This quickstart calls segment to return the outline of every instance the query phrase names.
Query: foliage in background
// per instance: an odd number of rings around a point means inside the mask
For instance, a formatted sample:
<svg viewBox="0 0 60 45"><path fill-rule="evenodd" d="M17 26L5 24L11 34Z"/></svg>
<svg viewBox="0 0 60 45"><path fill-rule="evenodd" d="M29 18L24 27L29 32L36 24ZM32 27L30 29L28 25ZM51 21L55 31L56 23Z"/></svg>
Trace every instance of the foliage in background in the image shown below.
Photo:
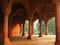
<svg viewBox="0 0 60 45"><path fill-rule="evenodd" d="M55 35L55 18L53 18L49 20L48 29L48 34L51 35ZM39 34L40 24L39 25L39 20L38 19L33 23L34 27L34 34L38 35ZM25 24L25 28L24 28L26 33L28 33L29 27L29 21L26 21ZM45 23L46 22L42 21L42 31L44 35L46 30L45 27Z"/></svg>
<svg viewBox="0 0 60 45"><path fill-rule="evenodd" d="M54 35L55 33L55 18L51 18L53 19L49 20L48 29L49 27L49 34L50 34Z"/></svg>

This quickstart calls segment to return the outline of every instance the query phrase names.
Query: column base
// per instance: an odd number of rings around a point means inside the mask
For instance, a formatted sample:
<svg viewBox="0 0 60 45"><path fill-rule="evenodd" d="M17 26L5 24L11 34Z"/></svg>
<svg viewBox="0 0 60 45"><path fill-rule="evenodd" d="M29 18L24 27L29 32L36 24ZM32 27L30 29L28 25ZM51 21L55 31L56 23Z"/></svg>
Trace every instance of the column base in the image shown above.
<svg viewBox="0 0 60 45"><path fill-rule="evenodd" d="M57 42L56 40L55 45L60 45L60 40L58 41Z"/></svg>
<svg viewBox="0 0 60 45"><path fill-rule="evenodd" d="M7 45L11 45L10 41L8 37L7 37L5 38L4 39L4 44Z"/></svg>
<svg viewBox="0 0 60 45"><path fill-rule="evenodd" d="M31 39L31 35L28 35L27 39Z"/></svg>
<svg viewBox="0 0 60 45"><path fill-rule="evenodd" d="M42 37L42 35L39 35L39 37Z"/></svg>
<svg viewBox="0 0 60 45"><path fill-rule="evenodd" d="M22 36L25 36L25 34L22 34Z"/></svg>
<svg viewBox="0 0 60 45"><path fill-rule="evenodd" d="M47 35L49 34L44 34Z"/></svg>

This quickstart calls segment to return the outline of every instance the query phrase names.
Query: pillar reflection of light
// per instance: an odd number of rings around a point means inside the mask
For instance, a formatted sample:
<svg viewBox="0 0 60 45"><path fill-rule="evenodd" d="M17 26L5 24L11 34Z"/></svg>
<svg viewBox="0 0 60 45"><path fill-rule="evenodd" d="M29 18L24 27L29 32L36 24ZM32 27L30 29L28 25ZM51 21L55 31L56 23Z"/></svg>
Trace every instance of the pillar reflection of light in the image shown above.
<svg viewBox="0 0 60 45"><path fill-rule="evenodd" d="M11 35L14 36L18 36L20 33L20 25L18 24L16 24L12 30Z"/></svg>

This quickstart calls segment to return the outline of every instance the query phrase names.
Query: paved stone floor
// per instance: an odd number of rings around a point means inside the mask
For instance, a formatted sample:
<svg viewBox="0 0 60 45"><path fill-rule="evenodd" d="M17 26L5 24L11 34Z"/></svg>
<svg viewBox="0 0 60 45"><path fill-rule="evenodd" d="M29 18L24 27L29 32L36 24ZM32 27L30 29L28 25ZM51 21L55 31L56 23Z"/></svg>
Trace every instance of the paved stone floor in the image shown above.
<svg viewBox="0 0 60 45"><path fill-rule="evenodd" d="M39 37L34 35L34 37L33 35L31 40L27 39L28 38L24 36L20 37L12 37L10 38L11 44L12 45L54 45L55 43L55 36L53 35L44 36L46 35L42 36L44 37Z"/></svg>

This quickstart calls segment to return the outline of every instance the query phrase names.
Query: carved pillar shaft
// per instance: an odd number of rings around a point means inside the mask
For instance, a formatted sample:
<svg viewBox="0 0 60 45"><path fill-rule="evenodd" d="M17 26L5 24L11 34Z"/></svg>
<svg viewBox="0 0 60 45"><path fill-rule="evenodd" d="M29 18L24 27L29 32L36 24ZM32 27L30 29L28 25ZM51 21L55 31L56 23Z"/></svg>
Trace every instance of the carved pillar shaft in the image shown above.
<svg viewBox="0 0 60 45"><path fill-rule="evenodd" d="M60 45L60 1L59 3L60 0L56 0L56 13L57 11L56 20L56 41L55 45Z"/></svg>
<svg viewBox="0 0 60 45"><path fill-rule="evenodd" d="M29 30L27 39L31 39L32 31L32 23L33 22L29 21Z"/></svg>
<svg viewBox="0 0 60 45"><path fill-rule="evenodd" d="M40 37L42 37L42 21L39 20L40 26L39 38Z"/></svg>
<svg viewBox="0 0 60 45"><path fill-rule="evenodd" d="M33 22L32 25L32 30L31 28L32 32L32 36L34 31L33 26Z"/></svg>
<svg viewBox="0 0 60 45"><path fill-rule="evenodd" d="M7 45L11 44L10 43L8 36L8 15L4 15L4 43Z"/></svg>
<svg viewBox="0 0 60 45"><path fill-rule="evenodd" d="M48 35L48 22L45 23L46 27L45 25L46 28L46 32L45 35Z"/></svg>

